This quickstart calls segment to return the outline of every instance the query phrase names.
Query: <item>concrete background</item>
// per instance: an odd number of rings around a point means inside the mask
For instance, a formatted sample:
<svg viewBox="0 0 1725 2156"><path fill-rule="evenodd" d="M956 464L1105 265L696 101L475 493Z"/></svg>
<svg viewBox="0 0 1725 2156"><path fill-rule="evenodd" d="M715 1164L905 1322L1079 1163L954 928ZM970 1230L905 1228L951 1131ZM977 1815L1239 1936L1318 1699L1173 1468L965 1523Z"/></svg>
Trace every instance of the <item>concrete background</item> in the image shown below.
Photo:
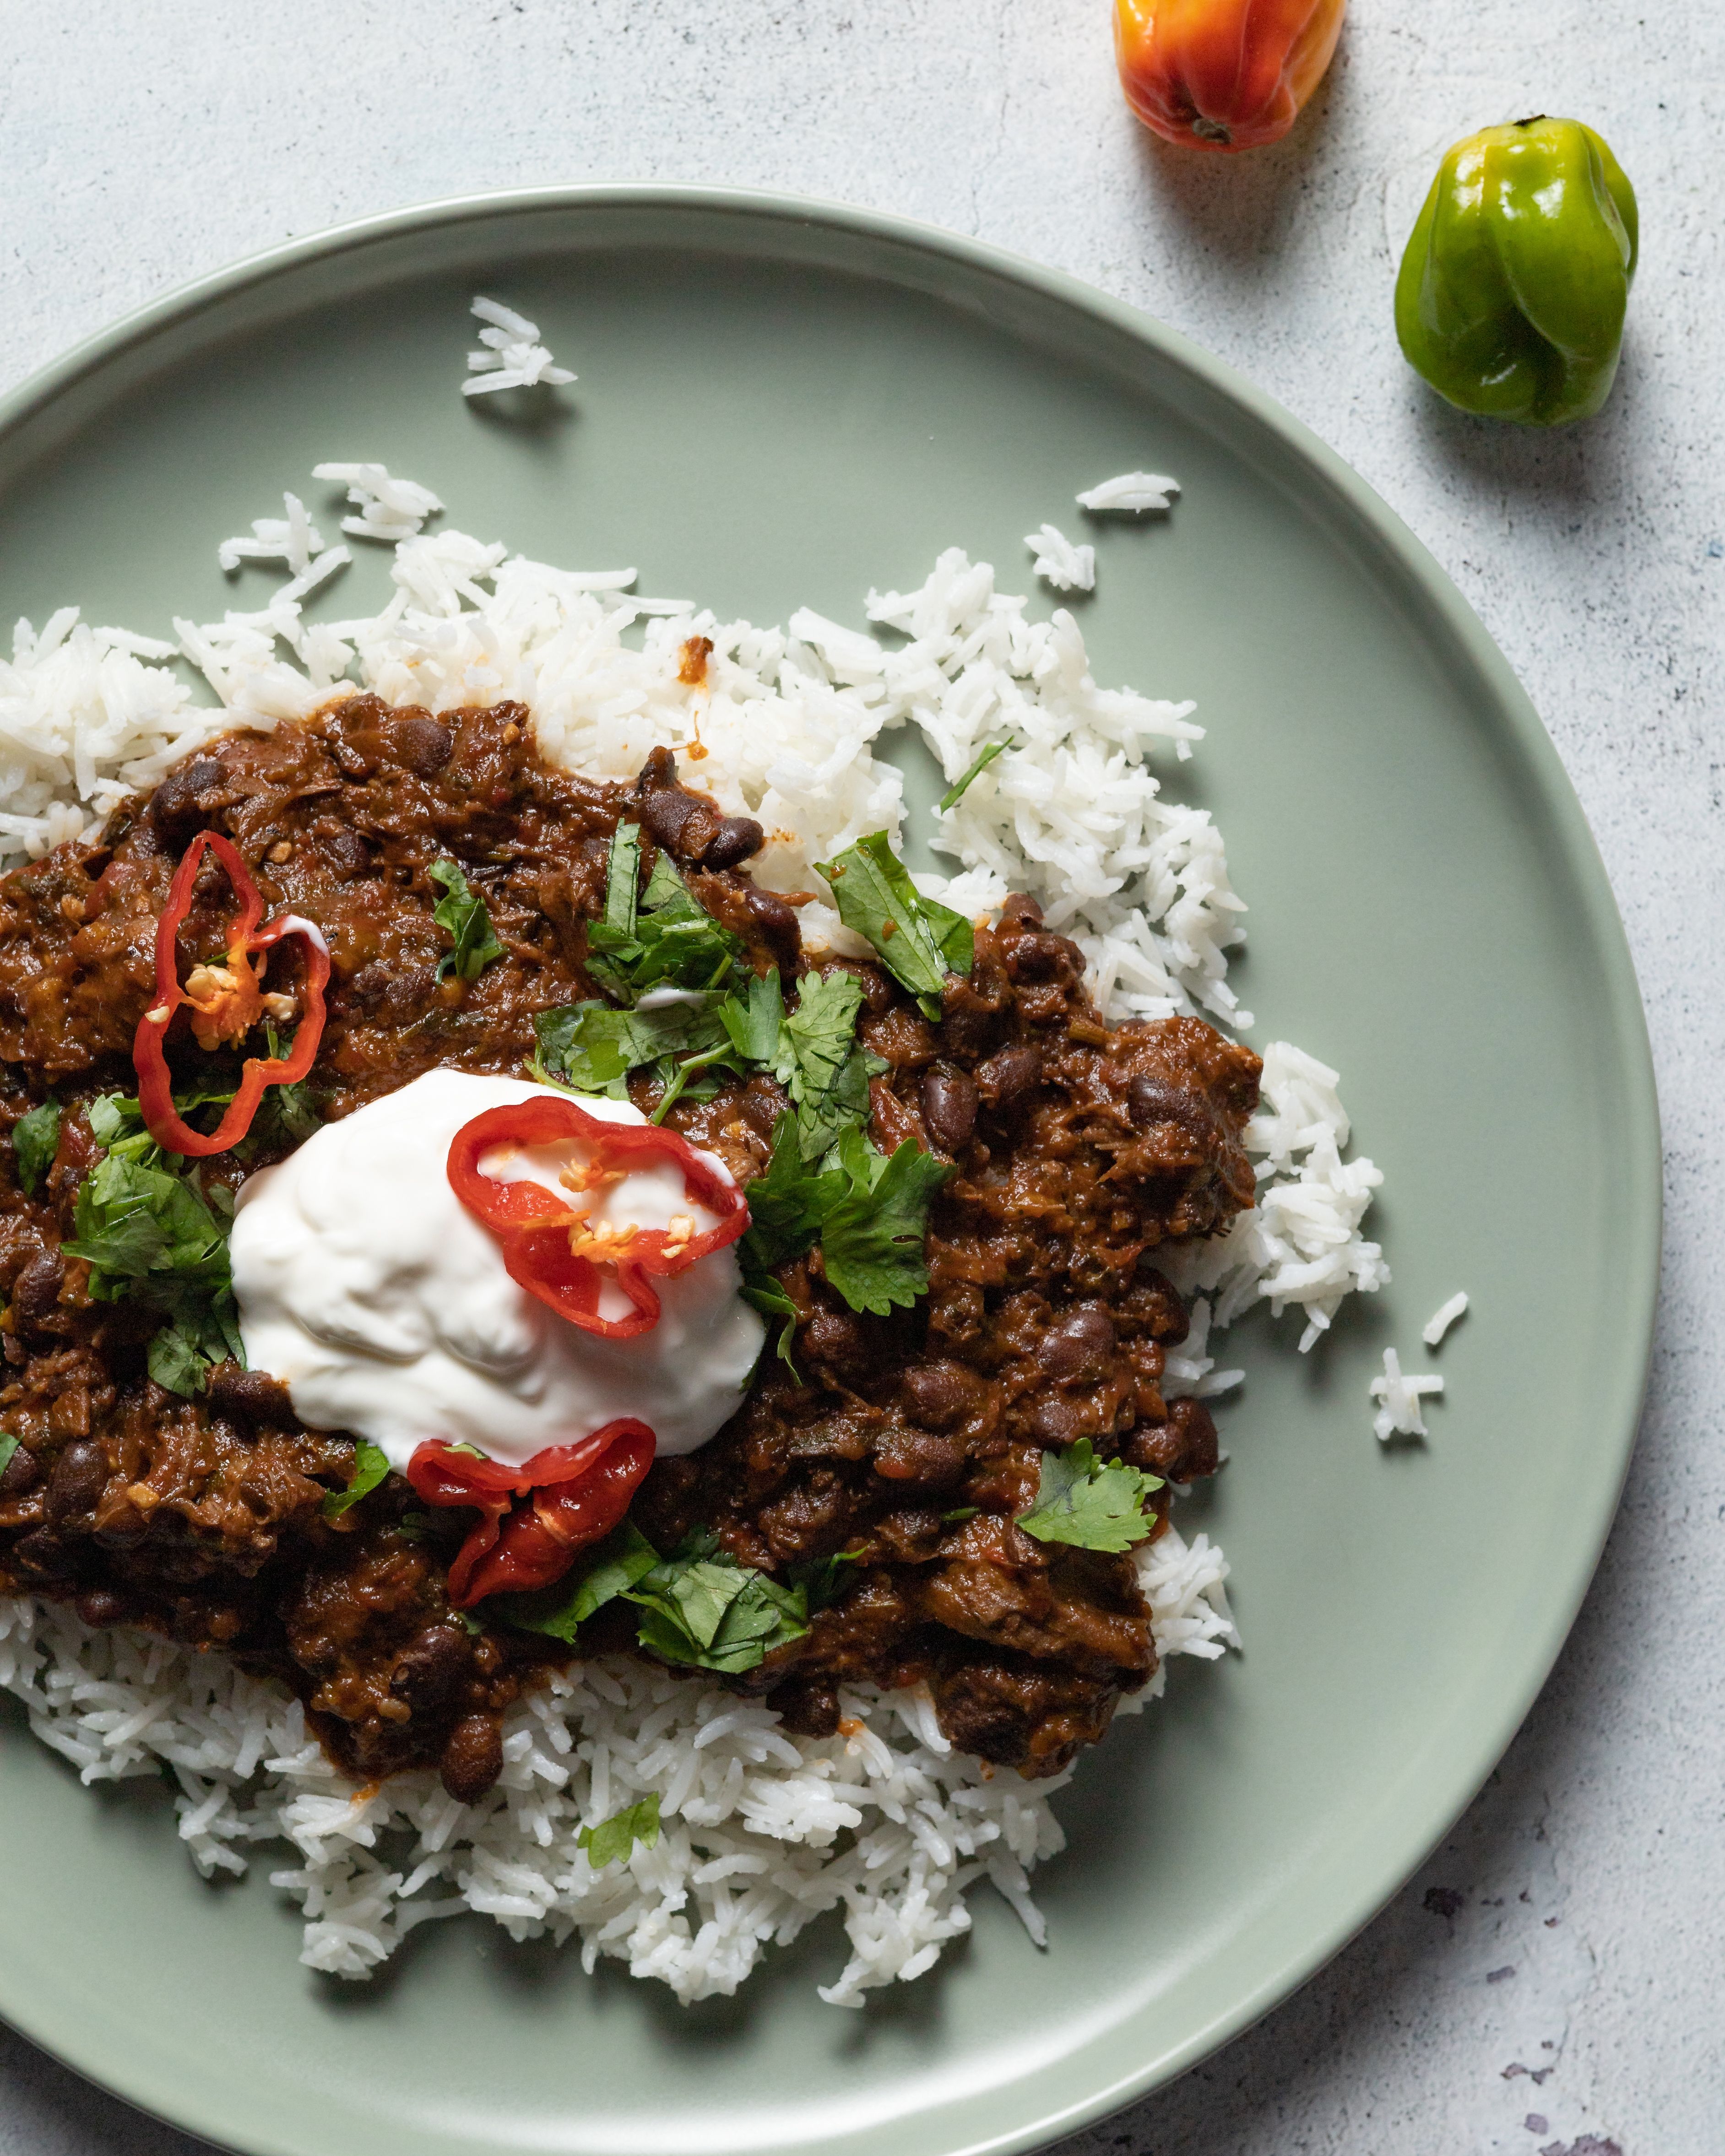
<svg viewBox="0 0 1725 2156"><path fill-rule="evenodd" d="M1172 2089L1066 2146L1065 2156L1403 2156L1518 2148L1534 2156L1712 2156L1725 2137L1719 1989L1725 1939L1725 1468L1715 1436L1725 1389L1725 1178L1715 1073L1725 1048L1725 873L1721 873L1725 430L1718 383L1725 14L1714 0L1676 0L1645 18L1627 0L1484 0L1464 13L1357 0L1332 75L1288 141L1240 160L1164 152L1128 119L1113 82L1105 0L280 0L268 10L235 0L0 0L0 384L9 385L131 306L246 253L345 218L467 189L586 179L704 180L799 190L927 218L1056 264L1161 316L1252 375L1348 457L1433 549L1502 645L1546 718L1602 847L1639 966L1660 1074L1669 1189L1665 1289L1651 1391L1625 1502L1595 1585L1556 1673L1497 1776L1438 1859L1348 1951L1279 2013ZM1396 352L1389 305L1395 258L1438 155L1476 126L1543 110L1586 118L1609 140L1640 194L1644 254L1619 388L1596 422L1548 438L1471 423L1421 391ZM0 2150L6 2156L187 2156L193 2143L136 2116L0 2030Z"/></svg>

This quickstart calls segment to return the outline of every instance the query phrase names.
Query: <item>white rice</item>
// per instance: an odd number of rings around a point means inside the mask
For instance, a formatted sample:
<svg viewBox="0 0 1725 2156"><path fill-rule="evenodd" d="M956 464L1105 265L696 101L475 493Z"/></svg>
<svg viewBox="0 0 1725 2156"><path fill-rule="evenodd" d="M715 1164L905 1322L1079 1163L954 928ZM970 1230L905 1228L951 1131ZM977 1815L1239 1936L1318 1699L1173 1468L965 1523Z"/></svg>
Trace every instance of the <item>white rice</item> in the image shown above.
<svg viewBox="0 0 1725 2156"><path fill-rule="evenodd" d="M879 638L800 610L783 629L721 622L685 602L634 597L634 571L561 571L455 531L423 531L438 498L374 465L333 465L315 475L350 489L346 532L394 543L394 596L379 615L313 624L304 601L347 562L294 502L226 550L292 572L266 606L202 624L176 620L177 644L86 625L68 608L37 631L20 622L0 685L0 866L96 829L114 804L233 725L269 730L357 688L437 710L516 698L531 709L542 752L567 767L624 781L663 742L726 811L757 816L769 835L754 870L773 888L816 888L814 862L902 818L901 774L872 752L884 731L916 726L953 783L991 742L1009 742L939 822L955 875L918 880L979 917L1016 888L1082 946L1101 1007L1116 1019L1205 1011L1238 1029L1250 1025L1225 978L1244 911L1209 814L1167 798L1148 757L1158 744L1190 757L1193 708L1097 686L1071 614L1032 619L1025 598L996 592L993 569L950 549L916 591L869 594ZM769 1941L786 1941L823 1909L842 1907L852 1957L824 1998L850 2005L870 1986L919 1974L968 1923L964 1892L987 1876L1041 1938L1028 1875L1063 1840L1047 1801L1065 1779L1033 1784L952 1753L925 1692L848 1698L849 1735L822 1743L787 1737L771 1712L711 1684L630 1661L589 1664L512 1711L500 1787L476 1807L454 1805L429 1773L357 1794L307 1737L299 1707L227 1666L134 1634L89 1633L68 1611L0 1603L0 1681L28 1703L35 1731L92 1781L170 1769L179 1784L181 1835L203 1871L242 1869L247 1844L286 1839L300 1861L273 1876L305 1909L306 1962L345 1977L367 1974L417 1922L472 1907L517 1936L579 1934L586 1959L612 1954L690 1999L735 1989ZM1285 1043L1266 1050L1262 1106L1245 1137L1259 1169L1258 1203L1216 1241L1168 1259L1194 1303L1191 1335L1168 1363L1168 1395L1212 1398L1242 1381L1209 1354L1212 1333L1260 1298L1301 1309L1307 1349L1349 1292L1376 1291L1389 1273L1360 1226L1381 1175L1368 1159L1343 1160L1349 1132L1334 1072ZM1159 1653L1214 1658L1234 1643L1221 1552L1170 1530L1137 1555ZM593 1875L577 1833L656 1789L666 1825L658 1846ZM1092 491L1095 509L1165 508L1173 482L1133 474ZM831 907L814 902L800 916L809 943L854 948ZM683 644L700 635L713 645L701 688L678 680ZM195 665L220 701L196 703L175 659ZM1160 1695L1163 1671L1123 1711Z"/></svg>
<svg viewBox="0 0 1725 2156"><path fill-rule="evenodd" d="M1451 1327L1469 1308L1469 1298L1466 1291L1459 1291L1440 1306L1424 1327L1422 1336L1426 1346L1435 1348L1440 1344Z"/></svg>
<svg viewBox="0 0 1725 2156"><path fill-rule="evenodd" d="M573 372L554 363L549 349L541 341L538 326L501 303L477 296L471 303L471 313L489 326L478 331L480 349L468 353L469 376L461 385L465 395L474 396L513 388L567 384L578 378Z"/></svg>
<svg viewBox="0 0 1725 2156"><path fill-rule="evenodd" d="M927 1690L844 1696L845 1731L829 1741L788 1737L773 1712L706 1681L619 1657L577 1666L515 1707L506 1722L504 1774L477 1805L456 1804L429 1770L360 1789L338 1774L306 1728L300 1705L214 1654L196 1654L139 1632L89 1630L65 1607L0 1599L0 1685L26 1705L33 1732L93 1784L167 1772L176 1784L179 1835L201 1873L244 1872L253 1845L290 1843L295 1861L270 1876L305 1912L304 1963L342 1978L367 1977L418 1923L470 1910L494 1917L513 1938L579 1937L584 1966L609 1955L691 2000L736 1990L769 1944L785 1944L824 1911L841 1909L850 1957L822 1998L854 2007L869 1989L922 1974L971 1922L964 1894L981 1878L996 1886L1040 1944L1043 1922L1029 1895L1031 1868L1065 1845L1049 1799L1070 1777L1032 1783L954 1752L939 1732ZM1138 1560L1159 1654L1216 1657L1236 1640L1223 1588L1227 1564L1201 1534L1189 1545L1171 1527ZM650 1791L660 1795L659 1843L595 1873L577 1837ZM1162 1691L1162 1670L1129 1711Z"/></svg>
<svg viewBox="0 0 1725 2156"><path fill-rule="evenodd" d="M1397 1435L1425 1437L1429 1435L1420 1405L1422 1398L1440 1396L1445 1389L1442 1376L1404 1374L1394 1348L1385 1348L1383 1373L1370 1381L1369 1395L1381 1405L1374 1420L1374 1433L1381 1444Z"/></svg>
<svg viewBox="0 0 1725 2156"><path fill-rule="evenodd" d="M1181 491L1178 481L1166 475L1137 471L1119 475L1079 494L1076 498L1080 506L1093 514L1112 513L1142 514L1167 512Z"/></svg>
<svg viewBox="0 0 1725 2156"><path fill-rule="evenodd" d="M1072 542L1053 524L1045 523L1036 533L1026 535L1024 543L1033 554L1032 572L1057 589L1094 590L1096 580L1095 547Z"/></svg>

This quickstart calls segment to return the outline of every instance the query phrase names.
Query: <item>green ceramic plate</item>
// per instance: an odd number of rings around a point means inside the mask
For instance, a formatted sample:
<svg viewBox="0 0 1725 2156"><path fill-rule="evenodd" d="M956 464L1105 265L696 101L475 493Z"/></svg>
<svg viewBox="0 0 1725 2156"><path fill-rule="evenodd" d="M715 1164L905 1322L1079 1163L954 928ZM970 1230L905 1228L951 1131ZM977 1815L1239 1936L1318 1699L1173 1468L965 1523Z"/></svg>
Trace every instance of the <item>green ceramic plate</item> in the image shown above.
<svg viewBox="0 0 1725 2156"><path fill-rule="evenodd" d="M193 287L88 345L0 407L0 608L40 619L66 601L148 632L235 603L213 550L328 459L377 459L437 488L458 526L567 565L639 564L644 588L772 621L802 603L860 626L866 588L920 580L937 549L957 542L1027 586L1024 535L1048 517L1076 532L1076 490L1126 468L1171 470L1185 489L1172 521L1098 530L1099 591L1081 609L1099 679L1199 701L1209 738L1169 782L1216 812L1252 927L1240 978L1262 1041L1290 1036L1342 1069L1359 1141L1389 1178L1375 1219L1396 1281L1302 1359L1288 1322L1245 1327L1252 1376L1225 1421L1230 1468L1186 1514L1225 1543L1247 1649L1225 1666L1176 1665L1167 1703L1115 1732L1059 1804L1071 1846L1038 1877L1051 1943L1040 1953L985 1889L973 1937L932 1976L849 2015L814 1998L841 1958L836 1931L810 1933L737 1999L681 2011L661 1989L506 1940L478 1920L431 1928L371 1987L341 1987L297 1966L295 1920L264 1881L208 1889L189 1871L164 1794L86 1792L13 1720L0 1729L0 2010L82 2071L203 2135L274 2156L803 2151L902 2156L1034 2148L1165 2081L1263 2014L1364 1924L1450 1825L1500 1755L1550 1667L1595 1565L1632 1443L1655 1297L1660 1184L1656 1107L1637 991L1604 875L1557 757L1509 669L1430 558L1338 459L1246 382L1153 321L1075 283L968 242L861 213L739 194L632 188L499 196L403 213L298 244ZM458 396L475 290L530 311L580 382L527 419ZM1379 1450L1366 1383L1386 1342L1420 1358L1420 1324L1458 1286L1475 1307L1445 1347L1430 1445ZM347 614L382 598L387 569L375 549L333 601Z"/></svg>

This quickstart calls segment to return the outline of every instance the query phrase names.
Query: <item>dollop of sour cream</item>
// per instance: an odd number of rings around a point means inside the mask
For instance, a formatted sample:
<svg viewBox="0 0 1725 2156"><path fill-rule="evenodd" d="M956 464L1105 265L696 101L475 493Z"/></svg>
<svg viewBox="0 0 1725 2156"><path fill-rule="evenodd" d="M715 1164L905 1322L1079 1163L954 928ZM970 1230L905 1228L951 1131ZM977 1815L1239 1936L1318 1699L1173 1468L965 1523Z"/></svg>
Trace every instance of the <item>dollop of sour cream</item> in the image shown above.
<svg viewBox="0 0 1725 2156"><path fill-rule="evenodd" d="M619 1415L635 1415L655 1430L660 1453L686 1453L706 1443L733 1414L765 1337L762 1319L742 1297L735 1250L726 1247L655 1283L663 1306L658 1324L634 1339L604 1339L572 1324L509 1278L498 1241L462 1204L448 1182L446 1157L457 1131L484 1110L556 1091L526 1081L437 1069L313 1134L288 1160L252 1178L241 1190L230 1241L233 1277L248 1362L283 1381L303 1422L371 1439L401 1471L424 1439L470 1443L497 1460L519 1466L547 1445L577 1440ZM713 1219L691 1202L675 1169L654 1166L606 1187L590 1218L669 1229L678 1216L692 1217L696 1233ZM506 1180L527 1176L569 1196L557 1178L568 1158L552 1148L497 1149L481 1158L482 1172ZM645 1118L629 1102L583 1097L579 1105L599 1120L640 1124Z"/></svg>

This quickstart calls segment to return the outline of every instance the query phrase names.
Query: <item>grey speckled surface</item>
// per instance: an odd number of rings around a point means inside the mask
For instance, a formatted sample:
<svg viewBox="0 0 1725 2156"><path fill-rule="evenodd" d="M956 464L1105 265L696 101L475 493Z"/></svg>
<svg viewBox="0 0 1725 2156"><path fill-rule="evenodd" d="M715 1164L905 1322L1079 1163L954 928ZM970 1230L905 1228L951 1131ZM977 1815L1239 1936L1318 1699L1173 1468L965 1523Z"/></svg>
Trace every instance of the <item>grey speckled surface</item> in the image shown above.
<svg viewBox="0 0 1725 2156"><path fill-rule="evenodd" d="M1069 2145L1068 2156L1404 2156L1501 2148L1563 2156L1711 2156L1725 2093L1718 1987L1725 1932L1725 1464L1717 1439L1725 1389L1725 1169L1714 1075L1725 1047L1725 875L1721 869L1725 500L1717 142L1725 116L1725 12L1694 0L1640 17L1623 0L1481 0L1461 23L1358 0L1332 78L1290 141L1240 161L1164 154L1124 114L1108 60L1106 0L804 6L793 0L512 0L506 6L367 0L136 0L130 8L7 1L0 152L0 382L9 384L126 309L234 257L342 218L470 188L564 180L653 178L764 185L849 199L957 228L1060 265L1158 314L1250 373L1348 456L1437 554L1505 649L1546 718L1598 835L1639 964L1661 1080L1669 1190L1665 1290L1651 1396L1625 1505L1589 1600L1555 1675L1501 1771L1440 1857L1339 1960L1271 2019L1175 2087ZM1473 126L1541 109L1583 116L1606 134L1640 192L1644 257L1620 384L1601 420L1552 439L1483 429L1430 400L1400 365L1389 323L1393 259L1438 153ZM193 2145L108 2100L0 2031L0 2151L6 2156L182 2156Z"/></svg>

